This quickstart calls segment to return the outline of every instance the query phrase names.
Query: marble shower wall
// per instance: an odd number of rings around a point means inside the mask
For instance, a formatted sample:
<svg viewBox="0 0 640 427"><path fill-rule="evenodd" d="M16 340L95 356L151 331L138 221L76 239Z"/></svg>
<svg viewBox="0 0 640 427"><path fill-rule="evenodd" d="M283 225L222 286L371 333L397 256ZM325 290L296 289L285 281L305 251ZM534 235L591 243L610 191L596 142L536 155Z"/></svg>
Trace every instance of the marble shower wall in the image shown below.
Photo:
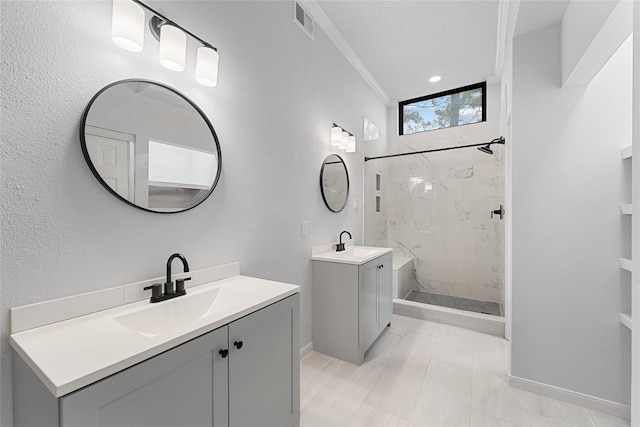
<svg viewBox="0 0 640 427"><path fill-rule="evenodd" d="M417 281L425 291L503 304L504 260L504 221L497 216L492 219L490 213L504 203L504 145L493 145L494 154L490 155L471 148L368 161L365 165L365 245L393 247L396 252L415 259ZM401 146L397 143L391 152L406 152L477 143L495 138L495 132L486 137L468 134L473 126L467 126L455 141L441 138L437 145L424 143ZM376 212L375 196L380 197L380 212ZM376 174L380 175L380 191L376 190Z"/></svg>

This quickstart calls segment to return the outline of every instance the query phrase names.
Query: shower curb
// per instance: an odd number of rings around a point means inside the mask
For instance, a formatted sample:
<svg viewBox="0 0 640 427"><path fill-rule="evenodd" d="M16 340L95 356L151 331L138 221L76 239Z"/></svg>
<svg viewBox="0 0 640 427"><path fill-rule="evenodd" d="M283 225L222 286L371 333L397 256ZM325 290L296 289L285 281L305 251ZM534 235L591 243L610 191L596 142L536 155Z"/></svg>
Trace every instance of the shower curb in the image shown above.
<svg viewBox="0 0 640 427"><path fill-rule="evenodd" d="M505 319L502 317L472 312L451 308L398 299L393 299L393 313L415 318L449 325L463 328L504 338L505 336Z"/></svg>

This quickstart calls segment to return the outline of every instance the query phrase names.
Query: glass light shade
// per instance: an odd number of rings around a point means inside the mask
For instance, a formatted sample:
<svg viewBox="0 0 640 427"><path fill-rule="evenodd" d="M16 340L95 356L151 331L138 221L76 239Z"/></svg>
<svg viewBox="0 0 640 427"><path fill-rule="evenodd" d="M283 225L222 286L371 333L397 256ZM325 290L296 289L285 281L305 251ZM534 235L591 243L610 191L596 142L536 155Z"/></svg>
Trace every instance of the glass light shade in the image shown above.
<svg viewBox="0 0 640 427"><path fill-rule="evenodd" d="M143 48L143 44L145 23L145 13L142 7L130 0L114 0L112 12L112 39L115 44L127 50L135 52L141 52Z"/></svg>
<svg viewBox="0 0 640 427"><path fill-rule="evenodd" d="M183 71L185 67L186 47L186 34L178 28L170 24L164 24L160 29L160 37L159 60L161 64L166 68L173 71Z"/></svg>
<svg viewBox="0 0 640 427"><path fill-rule="evenodd" d="M342 130L341 128L337 126L333 126L331 129L331 145L337 147L339 147L341 143L342 137Z"/></svg>
<svg viewBox="0 0 640 427"><path fill-rule="evenodd" d="M207 47L199 47L197 51L196 69L195 74L196 81L204 86L211 87L217 86L219 57L218 53L214 49Z"/></svg>
<svg viewBox="0 0 640 427"><path fill-rule="evenodd" d="M352 135L348 137L348 141L346 151L348 153L354 153L356 150L356 140L355 136L352 136Z"/></svg>
<svg viewBox="0 0 640 427"><path fill-rule="evenodd" d="M345 131L343 131L341 135L341 142L339 146L340 149L345 150L347 149L348 143L349 133Z"/></svg>

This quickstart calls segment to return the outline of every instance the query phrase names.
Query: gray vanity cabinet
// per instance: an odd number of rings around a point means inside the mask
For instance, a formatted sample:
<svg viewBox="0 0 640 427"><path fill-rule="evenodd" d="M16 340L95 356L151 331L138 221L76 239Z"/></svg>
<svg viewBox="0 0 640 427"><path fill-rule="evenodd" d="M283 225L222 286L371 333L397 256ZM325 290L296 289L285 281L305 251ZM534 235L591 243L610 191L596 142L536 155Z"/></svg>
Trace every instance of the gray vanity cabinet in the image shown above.
<svg viewBox="0 0 640 427"><path fill-rule="evenodd" d="M297 426L299 418L299 294L291 296L86 387L57 399L49 393L19 357L15 357L16 402L15 426L107 427L151 426L155 427L246 426Z"/></svg>
<svg viewBox="0 0 640 427"><path fill-rule="evenodd" d="M299 295L297 294L278 303L229 324L229 427L266 426L296 426L300 416L299 400L300 396L299 362L300 358L299 335ZM241 348L237 348L241 341Z"/></svg>
<svg viewBox="0 0 640 427"><path fill-rule="evenodd" d="M61 425L65 427L124 426L228 426L228 393L226 387L228 379L228 357L224 358L217 352L222 349L226 349L228 344L228 328L225 326L78 391L60 398Z"/></svg>
<svg viewBox="0 0 640 427"><path fill-rule="evenodd" d="M391 322L392 312L392 254L388 253L360 265L318 260L312 260L312 339L315 350L358 365L362 364L366 352L384 329Z"/></svg>

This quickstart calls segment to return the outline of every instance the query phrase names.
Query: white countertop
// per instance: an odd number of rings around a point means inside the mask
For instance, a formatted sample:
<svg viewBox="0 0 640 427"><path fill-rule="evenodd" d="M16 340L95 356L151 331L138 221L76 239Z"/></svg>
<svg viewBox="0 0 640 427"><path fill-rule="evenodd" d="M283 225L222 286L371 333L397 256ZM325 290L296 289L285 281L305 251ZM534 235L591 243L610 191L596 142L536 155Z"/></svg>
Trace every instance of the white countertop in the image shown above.
<svg viewBox="0 0 640 427"><path fill-rule="evenodd" d="M232 290L237 297L233 305L209 315L205 313L201 318L176 326L172 326L161 332L142 332L129 328L116 319L146 309L153 304L146 300L17 333L10 335L10 343L15 350L26 362L54 396L59 397L120 371L201 335L211 331L300 291L300 286L243 276L233 277L187 289L187 296L194 296L214 290ZM179 304L182 297L154 304Z"/></svg>
<svg viewBox="0 0 640 427"><path fill-rule="evenodd" d="M311 260L342 263L360 265L386 254L392 252L392 248L369 247L365 246L347 246L345 250L338 252L334 250L317 254L312 254Z"/></svg>

